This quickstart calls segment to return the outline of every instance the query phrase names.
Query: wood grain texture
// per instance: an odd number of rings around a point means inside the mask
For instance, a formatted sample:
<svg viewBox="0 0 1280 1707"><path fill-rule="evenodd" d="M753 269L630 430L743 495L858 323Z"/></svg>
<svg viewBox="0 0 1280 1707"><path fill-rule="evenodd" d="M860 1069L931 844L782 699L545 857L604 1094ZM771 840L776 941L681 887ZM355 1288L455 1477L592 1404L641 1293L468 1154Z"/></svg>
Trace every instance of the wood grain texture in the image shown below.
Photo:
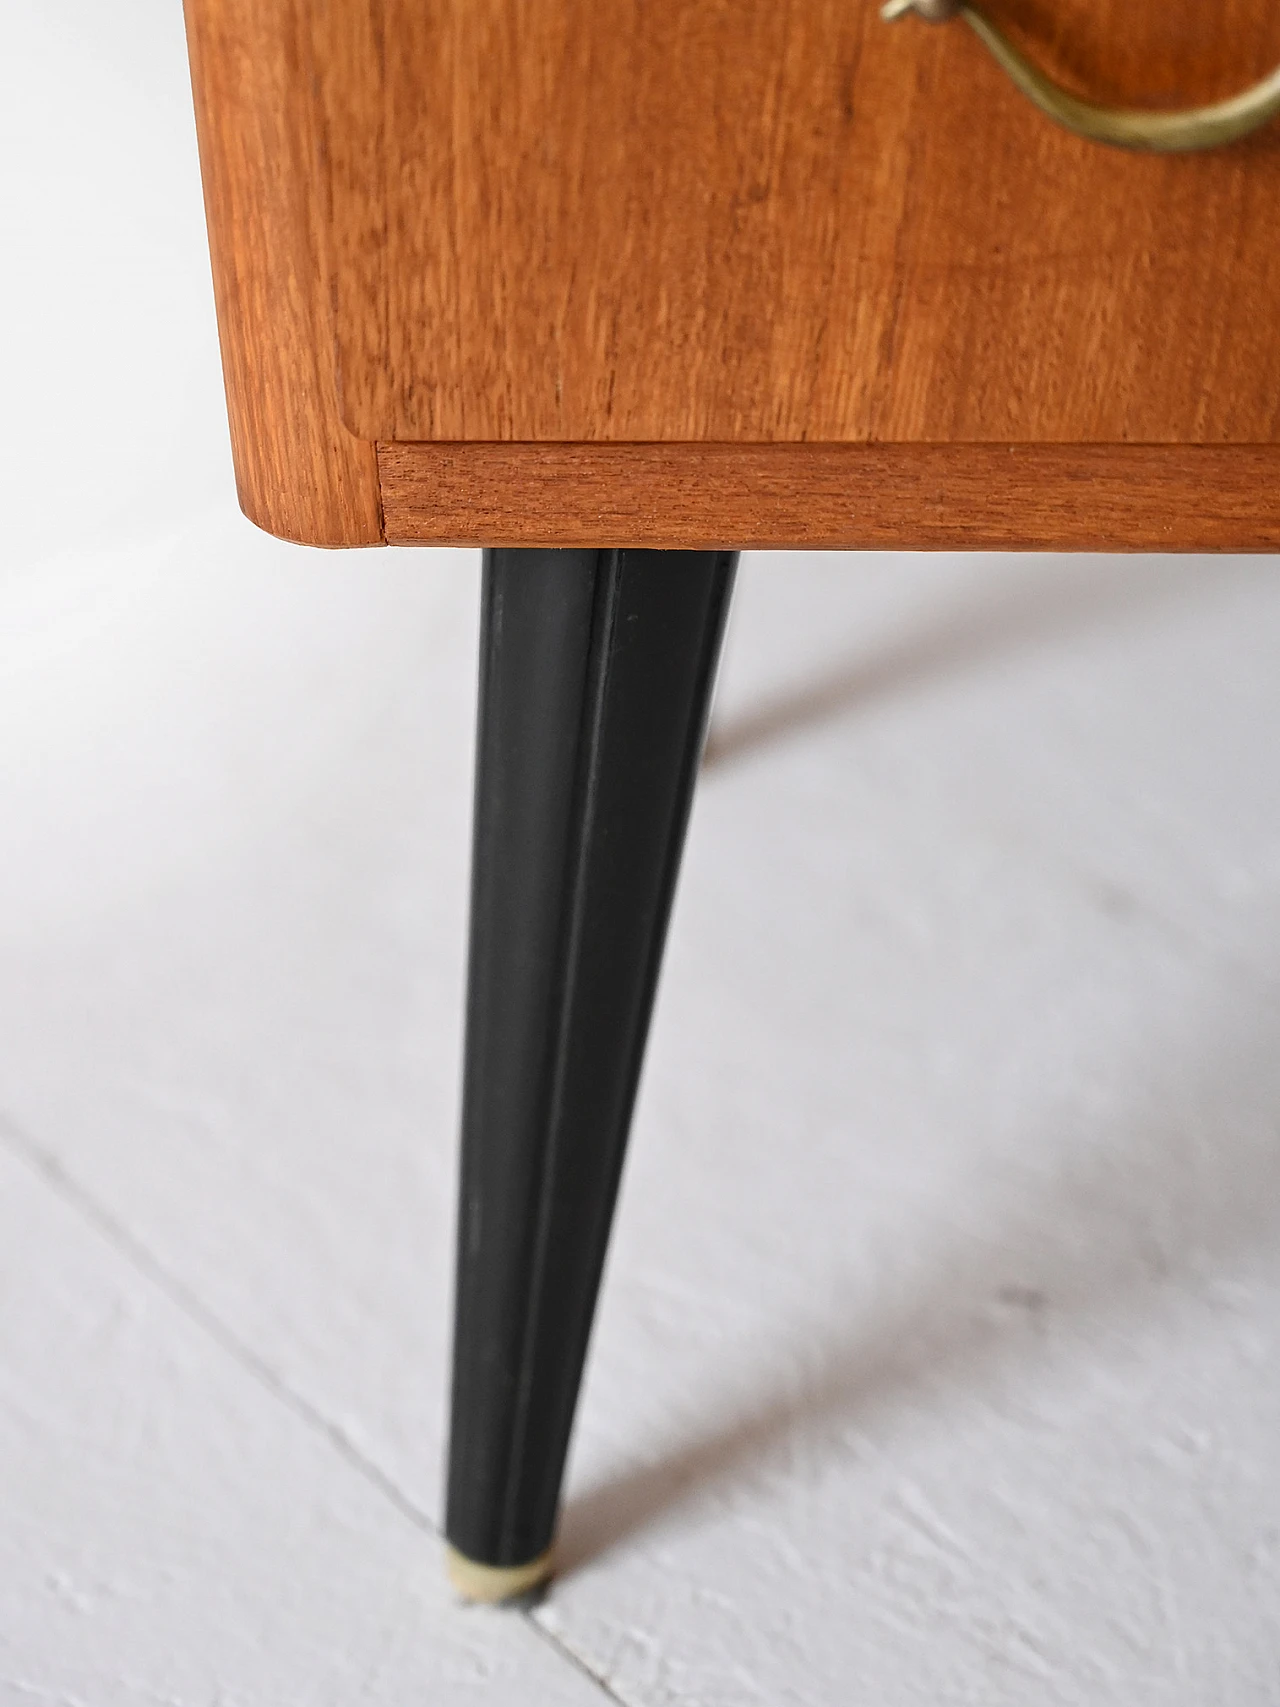
<svg viewBox="0 0 1280 1707"><path fill-rule="evenodd" d="M241 506L249 517L272 534L315 545L344 546L381 543L382 535L375 448L347 433L337 413L318 189L311 44L300 0L186 0L185 10L231 438Z"/></svg>
<svg viewBox="0 0 1280 1707"><path fill-rule="evenodd" d="M1280 548L1280 446L790 445L621 445L384 443L379 448L388 543L682 548L755 547L993 550L1274 552Z"/></svg>
<svg viewBox="0 0 1280 1707"><path fill-rule="evenodd" d="M315 11L330 177L335 326L342 412L354 431L382 439L462 441L1265 443L1280 437L1280 130L1214 154L1174 158L1123 154L1069 137L1028 106L962 25L883 24L872 0L375 0L333 1ZM1104 99L1179 104L1234 91L1280 60L1280 7L1252 0L989 0L992 12L1060 79Z"/></svg>

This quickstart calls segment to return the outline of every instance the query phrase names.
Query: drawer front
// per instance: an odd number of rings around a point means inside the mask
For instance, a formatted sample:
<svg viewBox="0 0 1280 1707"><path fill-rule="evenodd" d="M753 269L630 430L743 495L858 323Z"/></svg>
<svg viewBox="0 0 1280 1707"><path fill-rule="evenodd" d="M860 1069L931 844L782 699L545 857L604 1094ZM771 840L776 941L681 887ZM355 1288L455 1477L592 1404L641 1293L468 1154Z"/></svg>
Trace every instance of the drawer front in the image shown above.
<svg viewBox="0 0 1280 1707"><path fill-rule="evenodd" d="M871 0L338 0L310 10L322 143L325 240L339 404L346 426L365 440L1204 444L1275 442L1280 411L1280 126L1216 154L1167 157L1119 153L1062 133L1021 99L962 24L882 23ZM1060 81L1100 99L1173 106L1228 94L1280 63L1280 7L1250 0L989 0L988 11Z"/></svg>

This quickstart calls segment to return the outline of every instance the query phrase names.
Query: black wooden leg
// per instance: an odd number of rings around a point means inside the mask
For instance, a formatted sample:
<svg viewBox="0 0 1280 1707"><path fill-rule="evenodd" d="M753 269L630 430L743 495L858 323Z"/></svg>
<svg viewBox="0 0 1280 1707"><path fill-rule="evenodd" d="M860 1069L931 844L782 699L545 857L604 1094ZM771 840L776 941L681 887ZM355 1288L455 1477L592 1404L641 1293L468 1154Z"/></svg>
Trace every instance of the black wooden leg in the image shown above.
<svg viewBox="0 0 1280 1707"><path fill-rule="evenodd" d="M563 1469L605 1252L737 554L731 552L522 550L486 552L447 1531L455 1582L470 1595L496 1599L523 1592L548 1573Z"/></svg>

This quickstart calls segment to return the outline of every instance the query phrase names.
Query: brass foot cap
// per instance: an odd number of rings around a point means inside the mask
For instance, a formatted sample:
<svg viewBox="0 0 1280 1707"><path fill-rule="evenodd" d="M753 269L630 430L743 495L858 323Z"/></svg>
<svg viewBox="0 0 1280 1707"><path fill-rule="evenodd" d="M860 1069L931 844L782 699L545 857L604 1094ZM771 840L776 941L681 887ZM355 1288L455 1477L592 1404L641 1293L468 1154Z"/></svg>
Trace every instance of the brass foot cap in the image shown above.
<svg viewBox="0 0 1280 1707"><path fill-rule="evenodd" d="M515 1566L492 1566L470 1559L446 1543L446 1569L451 1584L463 1597L476 1602L497 1603L514 1599L527 1594L550 1577L553 1567L553 1550L549 1549L531 1562Z"/></svg>

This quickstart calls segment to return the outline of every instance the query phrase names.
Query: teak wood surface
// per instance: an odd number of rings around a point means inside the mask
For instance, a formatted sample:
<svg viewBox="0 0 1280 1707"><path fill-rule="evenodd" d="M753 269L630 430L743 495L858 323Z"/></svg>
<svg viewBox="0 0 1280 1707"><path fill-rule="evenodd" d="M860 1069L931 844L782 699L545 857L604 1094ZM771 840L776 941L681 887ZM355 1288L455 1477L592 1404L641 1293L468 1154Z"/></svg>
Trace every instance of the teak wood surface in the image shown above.
<svg viewBox="0 0 1280 1707"><path fill-rule="evenodd" d="M765 544L1273 549L1279 544L1280 342L1280 127L1216 154L1170 157L1119 154L1060 133L1013 90L962 25L883 24L869 0L320 0L186 0L236 465L246 510L272 530L319 543ZM1233 92L1280 61L1280 8L1254 0L989 0L989 10L1059 79L1095 97L1137 104L1184 104Z"/></svg>
<svg viewBox="0 0 1280 1707"><path fill-rule="evenodd" d="M232 446L240 503L249 517L269 532L310 543L345 546L379 542L383 536L375 447L348 434L337 414L317 175L318 143L311 100L310 41L301 0L191 0L185 7L201 164Z"/></svg>

